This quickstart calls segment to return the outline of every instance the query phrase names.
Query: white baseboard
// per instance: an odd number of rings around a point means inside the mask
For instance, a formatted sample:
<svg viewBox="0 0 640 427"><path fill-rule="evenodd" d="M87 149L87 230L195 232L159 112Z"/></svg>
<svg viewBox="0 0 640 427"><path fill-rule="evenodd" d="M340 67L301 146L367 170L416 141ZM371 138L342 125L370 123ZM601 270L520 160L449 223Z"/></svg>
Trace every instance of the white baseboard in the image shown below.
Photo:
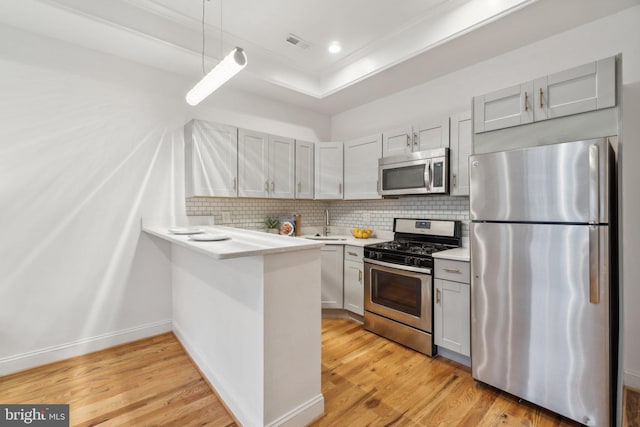
<svg viewBox="0 0 640 427"><path fill-rule="evenodd" d="M625 386L633 388L637 390L640 390L640 372L635 371L631 370L625 370L624 372L623 383Z"/></svg>
<svg viewBox="0 0 640 427"><path fill-rule="evenodd" d="M321 393L310 400L295 408L290 412L267 424L266 427L302 427L309 424L324 414L324 398Z"/></svg>
<svg viewBox="0 0 640 427"><path fill-rule="evenodd" d="M109 347L171 331L172 327L171 319L158 322L152 323L83 339L55 346L7 357L0 359L0 375L5 375L27 369L104 349Z"/></svg>
<svg viewBox="0 0 640 427"><path fill-rule="evenodd" d="M470 357L461 354L448 349L439 346L437 351L438 355L443 357L449 359L466 366L469 367L471 366L471 362Z"/></svg>
<svg viewBox="0 0 640 427"><path fill-rule="evenodd" d="M173 329L174 333L190 357L214 389L227 408L242 426L250 426L255 424L251 418L244 413L238 404L229 394L226 387L216 376L204 357L199 353L180 327L177 322L173 321Z"/></svg>

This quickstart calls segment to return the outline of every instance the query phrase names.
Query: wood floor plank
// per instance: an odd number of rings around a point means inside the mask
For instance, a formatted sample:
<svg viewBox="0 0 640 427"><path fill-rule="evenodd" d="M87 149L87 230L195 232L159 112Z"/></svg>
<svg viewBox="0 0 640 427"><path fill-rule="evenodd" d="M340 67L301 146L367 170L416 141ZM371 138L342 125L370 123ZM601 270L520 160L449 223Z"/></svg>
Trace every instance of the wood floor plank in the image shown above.
<svg viewBox="0 0 640 427"><path fill-rule="evenodd" d="M623 419L622 421L623 427L640 427L640 391L629 387L625 387L623 393Z"/></svg>
<svg viewBox="0 0 640 427"><path fill-rule="evenodd" d="M494 427L499 426L565 427L577 424L501 391L473 380L469 368L443 358L426 356L364 330L360 324L344 319L322 319L322 390L325 400L325 415L311 424L312 427L389 426L397 427L468 426ZM0 378L0 401L7 403L70 403L71 421L73 426L209 426L226 427L237 426L233 418L204 379L173 334L168 333L102 351L39 367ZM627 399L636 409L625 413L629 427L639 427L637 405L640 399L634 395Z"/></svg>

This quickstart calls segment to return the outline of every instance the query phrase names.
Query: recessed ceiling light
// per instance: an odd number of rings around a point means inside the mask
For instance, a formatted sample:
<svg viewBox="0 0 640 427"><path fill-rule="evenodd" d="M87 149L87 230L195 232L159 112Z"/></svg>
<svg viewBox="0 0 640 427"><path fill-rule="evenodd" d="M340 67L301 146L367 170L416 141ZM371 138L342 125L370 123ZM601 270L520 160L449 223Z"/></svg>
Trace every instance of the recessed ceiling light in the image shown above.
<svg viewBox="0 0 640 427"><path fill-rule="evenodd" d="M333 54L339 53L342 49L342 48L339 42L335 41L334 41L330 43L328 47L328 51Z"/></svg>

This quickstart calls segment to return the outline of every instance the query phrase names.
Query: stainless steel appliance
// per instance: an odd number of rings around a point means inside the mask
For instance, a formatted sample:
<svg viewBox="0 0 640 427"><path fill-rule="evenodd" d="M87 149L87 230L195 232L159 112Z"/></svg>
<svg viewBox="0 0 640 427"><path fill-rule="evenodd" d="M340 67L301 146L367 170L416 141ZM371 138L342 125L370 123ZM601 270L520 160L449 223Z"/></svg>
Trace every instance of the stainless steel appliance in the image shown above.
<svg viewBox="0 0 640 427"><path fill-rule="evenodd" d="M366 329L393 340L430 356L435 354L432 336L433 313L432 306L433 285L432 280L433 260L432 253L460 246L461 240L461 223L457 221L445 221L422 219L407 219L395 218L394 223L394 241L365 246L364 251L365 279L364 324Z"/></svg>
<svg viewBox="0 0 640 427"><path fill-rule="evenodd" d="M411 195L432 194L448 194L448 178L449 148L441 148L433 150L429 150L398 156L384 157L379 159L378 191L381 196Z"/></svg>
<svg viewBox="0 0 640 427"><path fill-rule="evenodd" d="M494 386L586 425L609 426L614 413L612 401L615 377L617 326L617 282L615 252L615 164L609 138L601 138L470 156L470 230L472 281L472 374L475 379Z"/></svg>

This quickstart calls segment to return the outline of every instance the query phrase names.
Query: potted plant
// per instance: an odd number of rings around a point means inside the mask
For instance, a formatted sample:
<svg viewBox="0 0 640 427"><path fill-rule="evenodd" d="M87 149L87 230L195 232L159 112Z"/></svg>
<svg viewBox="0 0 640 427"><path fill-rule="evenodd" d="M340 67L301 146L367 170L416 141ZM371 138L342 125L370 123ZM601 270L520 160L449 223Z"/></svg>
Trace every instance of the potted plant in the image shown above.
<svg viewBox="0 0 640 427"><path fill-rule="evenodd" d="M270 233L278 234L279 232L279 221L277 217L267 217L264 222L268 230L266 230Z"/></svg>

